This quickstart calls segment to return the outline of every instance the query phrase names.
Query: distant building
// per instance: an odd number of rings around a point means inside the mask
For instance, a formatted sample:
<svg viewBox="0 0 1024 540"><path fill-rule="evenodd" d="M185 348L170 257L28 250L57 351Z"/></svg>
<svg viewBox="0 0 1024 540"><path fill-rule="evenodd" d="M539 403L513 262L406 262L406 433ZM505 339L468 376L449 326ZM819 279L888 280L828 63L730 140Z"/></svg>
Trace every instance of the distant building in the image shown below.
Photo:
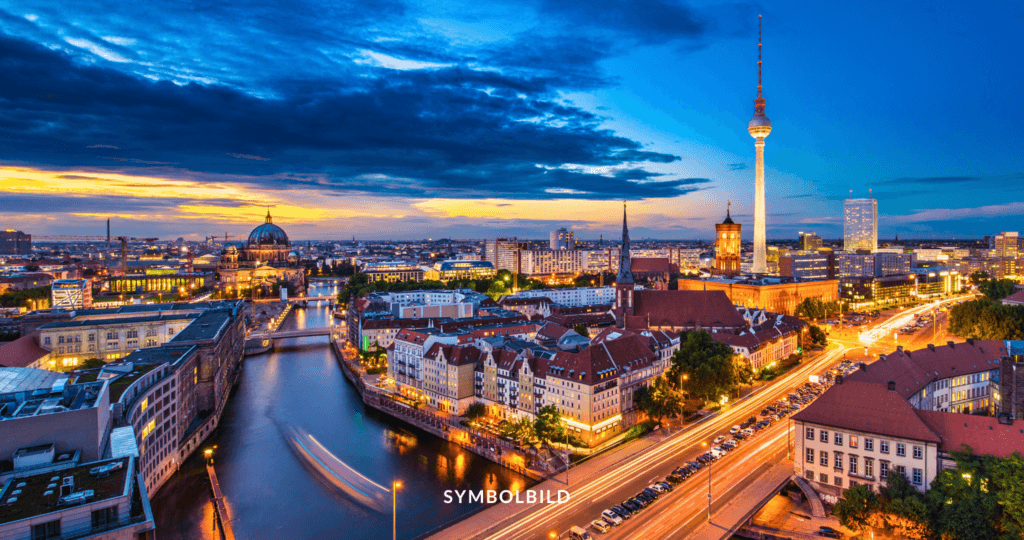
<svg viewBox="0 0 1024 540"><path fill-rule="evenodd" d="M962 287L960 274L957 269L948 267L933 267L929 268L917 268L912 271L916 275L917 287L917 294L919 298L926 298L949 295L959 293Z"/></svg>
<svg viewBox="0 0 1024 540"><path fill-rule="evenodd" d="M735 223L731 218L729 209L727 209L727 216L723 222L715 225L716 233L715 256L715 273L727 276L731 276L741 273L741 224Z"/></svg>
<svg viewBox="0 0 1024 540"><path fill-rule="evenodd" d="M113 293L124 293L128 294L146 292L161 292L177 294L181 291L189 291L211 287L216 283L215 274L208 272L164 272L149 270L144 274L130 274L111 277L108 281L109 291Z"/></svg>
<svg viewBox="0 0 1024 540"><path fill-rule="evenodd" d="M423 269L417 264L411 262L393 261L366 262L360 271L365 274L370 282L383 281L391 283L409 281L423 281L425 273Z"/></svg>
<svg viewBox="0 0 1024 540"><path fill-rule="evenodd" d="M550 232L550 240L549 244L551 250L570 250L575 249L575 241L573 232L565 228L560 228Z"/></svg>
<svg viewBox="0 0 1024 540"><path fill-rule="evenodd" d="M31 235L11 229L0 231L0 254L13 255L27 255L31 254Z"/></svg>
<svg viewBox="0 0 1024 540"><path fill-rule="evenodd" d="M583 272L587 265L587 251L574 249L542 250L523 249L519 251L519 263L520 273L529 276L569 276Z"/></svg>
<svg viewBox="0 0 1024 540"><path fill-rule="evenodd" d="M912 273L907 275L899 275L880 277L850 277L840 278L840 296L853 309L857 309L870 306L894 306L903 304L911 301L917 297L917 275Z"/></svg>
<svg viewBox="0 0 1024 540"><path fill-rule="evenodd" d="M269 293L270 287L277 285L288 288L290 293L301 293L305 291L305 271L298 263L298 255L292 248L287 235L283 229L272 222L269 209L264 223L254 228L244 244L230 243L225 245L217 271L220 287L226 297L234 296L238 297L259 290Z"/></svg>
<svg viewBox="0 0 1024 540"><path fill-rule="evenodd" d="M71 279L67 280L56 280L51 283L51 303L52 309L73 311L72 310L88 309L92 307L92 288L90 282L84 279Z"/></svg>
<svg viewBox="0 0 1024 540"><path fill-rule="evenodd" d="M785 277L798 278L802 280L822 280L829 279L834 273L834 269L830 268L831 252L803 251L779 256L778 267L779 276Z"/></svg>
<svg viewBox="0 0 1024 540"><path fill-rule="evenodd" d="M994 236L994 244L995 256L1001 258L1010 258L1017 259L1019 256L1020 238L1018 232L1004 232Z"/></svg>
<svg viewBox="0 0 1024 540"><path fill-rule="evenodd" d="M851 198L844 201L844 250L848 251L861 250L867 250L873 252L877 250L878 227L877 216L877 200L872 198L858 199Z"/></svg>
<svg viewBox="0 0 1024 540"><path fill-rule="evenodd" d="M878 252L873 254L874 260L874 276L878 277L902 274L906 274L910 272L915 268L916 262L916 253L902 253Z"/></svg>
<svg viewBox="0 0 1024 540"><path fill-rule="evenodd" d="M436 262L433 266L424 269L424 279L434 281L448 282L454 280L469 279L473 280L480 279L492 279L496 274L494 266L488 261L448 260Z"/></svg>
<svg viewBox="0 0 1024 540"><path fill-rule="evenodd" d="M808 233L800 232L800 240L801 250L806 251L814 251L823 248L823 240L821 236L819 236L812 232Z"/></svg>
<svg viewBox="0 0 1024 540"><path fill-rule="evenodd" d="M520 273L521 263L520 265L519 249L525 249L528 245L524 242L520 242L516 239L502 238L498 238L494 241L489 240L485 242L483 260L491 263L496 271L505 270L512 272Z"/></svg>
<svg viewBox="0 0 1024 540"><path fill-rule="evenodd" d="M723 291L731 303L737 306L762 309L775 313L794 315L798 304L806 298L815 298L825 302L837 301L839 297L839 282L835 280L802 281L791 278L755 278L739 277L734 279L724 278L714 278L702 280L694 279L679 279L678 286L680 291Z"/></svg>
<svg viewBox="0 0 1024 540"><path fill-rule="evenodd" d="M520 291L513 296L517 298L547 298L553 303L571 306L583 306L597 304L611 304L615 297L615 289L611 286L603 287L583 287L559 289L537 289L525 291Z"/></svg>
<svg viewBox="0 0 1024 540"><path fill-rule="evenodd" d="M864 251L860 252L844 251L842 252L834 253L835 275L839 278L862 277L867 278L875 276L876 269L875 262L875 254Z"/></svg>

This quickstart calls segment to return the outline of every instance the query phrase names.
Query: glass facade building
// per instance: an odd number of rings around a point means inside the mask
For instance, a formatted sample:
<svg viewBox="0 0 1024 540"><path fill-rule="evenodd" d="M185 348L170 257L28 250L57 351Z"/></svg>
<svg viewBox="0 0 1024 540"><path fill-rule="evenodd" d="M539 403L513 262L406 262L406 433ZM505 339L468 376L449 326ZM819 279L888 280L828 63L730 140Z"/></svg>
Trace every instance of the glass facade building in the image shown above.
<svg viewBox="0 0 1024 540"><path fill-rule="evenodd" d="M873 252L877 250L877 199L845 199L844 204L844 250L848 251L861 250L869 250Z"/></svg>

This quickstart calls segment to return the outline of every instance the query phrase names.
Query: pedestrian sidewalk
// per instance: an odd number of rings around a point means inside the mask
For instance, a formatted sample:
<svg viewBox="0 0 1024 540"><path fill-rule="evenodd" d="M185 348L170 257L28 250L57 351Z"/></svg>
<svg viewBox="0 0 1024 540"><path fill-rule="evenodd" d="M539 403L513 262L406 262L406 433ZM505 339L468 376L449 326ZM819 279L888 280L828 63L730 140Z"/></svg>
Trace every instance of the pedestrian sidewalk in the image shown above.
<svg viewBox="0 0 1024 540"><path fill-rule="evenodd" d="M743 526L758 509L792 477L793 465L791 461L783 460L765 472L751 483L748 487L731 497L730 501L713 513L711 523L704 523L686 538L696 540L723 540L731 537L734 531Z"/></svg>

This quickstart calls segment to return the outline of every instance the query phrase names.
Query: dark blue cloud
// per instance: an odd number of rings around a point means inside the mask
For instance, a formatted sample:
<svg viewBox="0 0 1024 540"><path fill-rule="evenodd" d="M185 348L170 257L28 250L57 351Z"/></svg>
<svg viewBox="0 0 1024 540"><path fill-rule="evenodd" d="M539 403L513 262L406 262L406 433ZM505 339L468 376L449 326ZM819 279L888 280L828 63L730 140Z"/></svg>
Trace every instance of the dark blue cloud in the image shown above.
<svg viewBox="0 0 1024 540"><path fill-rule="evenodd" d="M459 66L407 71L376 69L373 77L282 82L271 90L275 97L259 97L225 85L155 82L99 65L82 65L66 54L6 36L0 39L0 108L0 137L3 159L60 166L173 166L184 171L262 178L284 185L307 183L321 189L370 192L398 196L456 195L466 197L506 196L552 198L561 190L572 190L575 198L668 197L694 190L707 179L669 179L634 164L644 162L669 163L680 157L643 149L641 144L600 127L601 117L554 100L558 82L543 76L517 76ZM587 173L564 165L620 168L612 175ZM257 156L264 159L240 159L236 156Z"/></svg>

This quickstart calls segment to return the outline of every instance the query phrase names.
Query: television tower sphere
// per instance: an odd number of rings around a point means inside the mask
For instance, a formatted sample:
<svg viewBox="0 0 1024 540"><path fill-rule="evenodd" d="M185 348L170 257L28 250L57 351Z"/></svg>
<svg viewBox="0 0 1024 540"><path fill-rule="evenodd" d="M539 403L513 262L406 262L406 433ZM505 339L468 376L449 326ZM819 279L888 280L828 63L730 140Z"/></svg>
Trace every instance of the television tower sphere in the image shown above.
<svg viewBox="0 0 1024 540"><path fill-rule="evenodd" d="M768 117L762 113L763 114L755 114L748 124L748 131L753 138L765 138L770 134L772 127L772 123Z"/></svg>

